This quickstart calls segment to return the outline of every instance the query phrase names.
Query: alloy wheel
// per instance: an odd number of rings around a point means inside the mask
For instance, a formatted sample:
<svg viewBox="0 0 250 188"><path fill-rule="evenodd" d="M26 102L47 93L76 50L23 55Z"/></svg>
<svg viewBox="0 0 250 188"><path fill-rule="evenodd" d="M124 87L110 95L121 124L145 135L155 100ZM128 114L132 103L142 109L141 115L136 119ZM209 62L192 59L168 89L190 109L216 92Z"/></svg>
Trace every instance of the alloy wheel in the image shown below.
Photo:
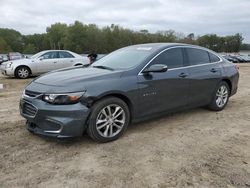
<svg viewBox="0 0 250 188"><path fill-rule="evenodd" d="M228 90L226 86L225 85L221 85L217 91L216 96L216 105L220 108L221 108L227 103L228 97Z"/></svg>
<svg viewBox="0 0 250 188"><path fill-rule="evenodd" d="M126 116L124 111L122 107L116 104L111 104L109 105L104 107L99 113L96 120L96 128L99 134L103 137L108 138L113 137L120 133L125 123Z"/></svg>
<svg viewBox="0 0 250 188"><path fill-rule="evenodd" d="M20 68L17 73L19 74L17 75L21 78L27 78L29 75L29 70L26 68Z"/></svg>

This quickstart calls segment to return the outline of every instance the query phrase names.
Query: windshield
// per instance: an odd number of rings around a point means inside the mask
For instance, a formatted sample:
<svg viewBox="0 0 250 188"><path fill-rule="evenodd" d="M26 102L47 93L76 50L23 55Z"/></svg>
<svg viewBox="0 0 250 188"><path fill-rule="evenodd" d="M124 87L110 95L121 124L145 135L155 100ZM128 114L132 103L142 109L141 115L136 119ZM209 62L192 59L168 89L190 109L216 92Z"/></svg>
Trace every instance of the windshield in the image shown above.
<svg viewBox="0 0 250 188"><path fill-rule="evenodd" d="M31 59L35 59L41 56L44 52L40 52L30 57Z"/></svg>
<svg viewBox="0 0 250 188"><path fill-rule="evenodd" d="M149 47L130 47L128 48L124 48L116 51L106 56L95 62L92 66L93 67L105 67L116 70L117 69L129 69L136 66L140 64L152 53L151 50L153 48Z"/></svg>

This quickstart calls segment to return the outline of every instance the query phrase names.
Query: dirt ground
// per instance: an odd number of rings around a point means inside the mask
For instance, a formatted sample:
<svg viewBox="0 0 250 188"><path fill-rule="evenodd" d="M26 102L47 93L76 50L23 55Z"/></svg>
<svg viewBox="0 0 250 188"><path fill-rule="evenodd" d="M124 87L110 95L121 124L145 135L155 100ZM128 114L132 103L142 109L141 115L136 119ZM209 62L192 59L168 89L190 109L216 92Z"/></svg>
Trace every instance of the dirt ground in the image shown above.
<svg viewBox="0 0 250 188"><path fill-rule="evenodd" d="M0 77L0 83L4 84L5 89L0 92L0 187L82 187L86 188L101 187L215 187L250 187L250 64L248 65L240 65L240 80L238 93L231 98L225 110L221 112L213 112L200 108L165 116L160 118L130 126L124 136L115 142L104 144L97 144L86 136L70 141L62 141L47 139L29 133L25 128L25 121L19 114L18 104L22 89L31 80L19 80Z"/></svg>

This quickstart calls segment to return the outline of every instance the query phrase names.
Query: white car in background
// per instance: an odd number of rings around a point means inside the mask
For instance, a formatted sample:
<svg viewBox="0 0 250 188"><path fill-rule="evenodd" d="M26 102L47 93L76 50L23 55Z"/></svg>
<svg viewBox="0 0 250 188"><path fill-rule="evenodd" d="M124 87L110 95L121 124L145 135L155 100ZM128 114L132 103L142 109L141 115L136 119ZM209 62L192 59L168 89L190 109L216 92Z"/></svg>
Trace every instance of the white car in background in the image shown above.
<svg viewBox="0 0 250 188"><path fill-rule="evenodd" d="M11 52L7 54L8 60L10 61L20 59L22 59L26 57L22 54L18 52Z"/></svg>
<svg viewBox="0 0 250 188"><path fill-rule="evenodd" d="M250 56L246 55L241 55L239 56L247 62L250 62Z"/></svg>
<svg viewBox="0 0 250 188"><path fill-rule="evenodd" d="M88 58L67 50L46 50L48 51L43 51L38 53L27 59L23 59L11 61L8 61L1 64L0 69L3 75L8 76L24 79L29 77L32 75L39 75L47 72L72 66L76 66L88 64L89 62Z"/></svg>

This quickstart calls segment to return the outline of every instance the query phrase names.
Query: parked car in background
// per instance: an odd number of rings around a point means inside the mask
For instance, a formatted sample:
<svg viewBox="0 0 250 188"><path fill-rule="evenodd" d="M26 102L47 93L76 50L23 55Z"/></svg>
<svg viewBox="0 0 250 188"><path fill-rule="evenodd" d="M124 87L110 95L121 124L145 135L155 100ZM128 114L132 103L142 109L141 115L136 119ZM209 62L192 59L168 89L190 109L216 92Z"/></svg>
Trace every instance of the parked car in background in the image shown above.
<svg viewBox="0 0 250 188"><path fill-rule="evenodd" d="M12 60L22 59L26 57L22 54L18 52L10 52L7 54L8 60L9 61L14 61Z"/></svg>
<svg viewBox="0 0 250 188"><path fill-rule="evenodd" d="M241 58L246 62L250 62L250 56L246 55L240 55Z"/></svg>
<svg viewBox="0 0 250 188"><path fill-rule="evenodd" d="M8 61L8 58L6 54L0 54L0 65L4 62Z"/></svg>
<svg viewBox="0 0 250 188"><path fill-rule="evenodd" d="M2 56L0 56L0 66L4 61L4 57Z"/></svg>
<svg viewBox="0 0 250 188"><path fill-rule="evenodd" d="M118 50L106 56L92 64L86 68L82 67L70 68L49 73L36 79L27 86L23 92L20 102L20 112L23 117L27 119L27 126L28 130L37 134L60 138L82 136L85 130L93 140L100 142L107 142L115 140L121 136L131 122L137 121L167 112L171 112L184 109L202 106L208 106L210 110L218 111L223 110L227 104L230 96L234 95L237 91L238 85L239 73L236 65L225 60L216 53L205 48L191 45L164 43L153 44L145 44L126 47Z"/></svg>
<svg viewBox="0 0 250 188"><path fill-rule="evenodd" d="M235 63L239 63L239 60L229 55L222 55L222 57L231 62Z"/></svg>
<svg viewBox="0 0 250 188"><path fill-rule="evenodd" d="M245 55L239 54L237 55L233 54L229 54L227 55L223 55L221 56L231 62L236 63L245 63L250 62L250 57L249 55Z"/></svg>
<svg viewBox="0 0 250 188"><path fill-rule="evenodd" d="M238 55L237 55L232 56L240 62L238 63L245 63L246 61L242 56Z"/></svg>
<svg viewBox="0 0 250 188"><path fill-rule="evenodd" d="M89 61L87 57L83 57L73 52L65 50L46 50L48 51L43 51L38 53L27 59L23 59L5 62L1 64L0 69L3 75L10 76L15 76L16 78L20 78L24 79L29 77L32 75L38 75L51 71L68 67L88 64L88 60Z"/></svg>

